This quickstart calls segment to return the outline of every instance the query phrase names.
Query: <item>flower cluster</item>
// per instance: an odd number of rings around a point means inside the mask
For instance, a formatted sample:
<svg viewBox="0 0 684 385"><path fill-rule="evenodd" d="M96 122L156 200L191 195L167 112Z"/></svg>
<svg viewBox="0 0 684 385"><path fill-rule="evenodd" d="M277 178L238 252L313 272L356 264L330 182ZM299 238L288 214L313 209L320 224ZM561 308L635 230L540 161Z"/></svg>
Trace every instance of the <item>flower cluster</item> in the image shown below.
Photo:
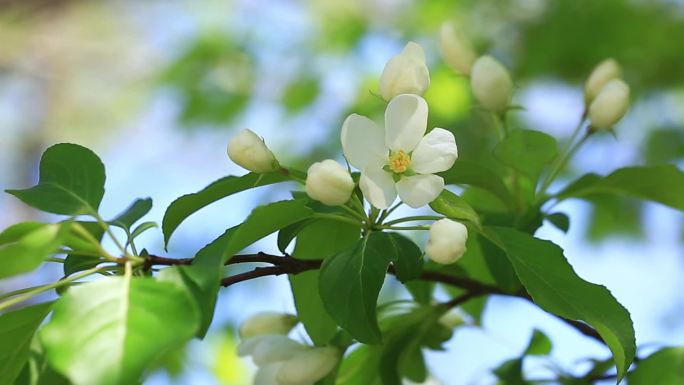
<svg viewBox="0 0 684 385"><path fill-rule="evenodd" d="M310 385L323 378L336 367L341 357L340 350L332 346L320 347L313 347L302 344L287 337L287 335L296 324L296 318L292 315L270 312L262 312L254 315L246 320L240 328L240 336L243 340L238 347L238 356L251 356L253 361L259 368L253 382L257 385Z"/></svg>

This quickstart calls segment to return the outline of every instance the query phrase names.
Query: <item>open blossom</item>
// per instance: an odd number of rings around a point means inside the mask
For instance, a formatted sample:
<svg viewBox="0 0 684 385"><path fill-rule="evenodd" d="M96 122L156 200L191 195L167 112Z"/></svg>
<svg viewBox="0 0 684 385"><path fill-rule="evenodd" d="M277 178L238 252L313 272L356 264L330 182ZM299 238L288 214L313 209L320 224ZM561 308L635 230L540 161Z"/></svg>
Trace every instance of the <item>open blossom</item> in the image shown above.
<svg viewBox="0 0 684 385"><path fill-rule="evenodd" d="M589 106L589 117L591 121L591 126L595 129L604 129L612 127L615 124L625 115L629 107L629 100L630 90L628 85L623 81L619 79L613 79L606 84Z"/></svg>
<svg viewBox="0 0 684 385"><path fill-rule="evenodd" d="M355 184L347 169L334 160L328 159L321 162L316 162L308 169L305 187L307 194L312 198L330 206L342 205L349 201L355 186Z"/></svg>
<svg viewBox="0 0 684 385"><path fill-rule="evenodd" d="M621 69L618 63L613 59L606 59L596 66L586 81L584 90L585 98L585 103L588 105L594 100L608 82L612 80L620 78L621 74Z"/></svg>
<svg viewBox="0 0 684 385"><path fill-rule="evenodd" d="M386 64L380 79L379 87L381 96L387 101L400 94L415 94L422 95L427 89L430 83L429 72L426 63L425 54L421 46L414 42L409 42L405 47L401 53L391 58Z"/></svg>
<svg viewBox="0 0 684 385"><path fill-rule="evenodd" d="M444 180L433 173L449 170L457 158L457 147L453 134L445 129L435 128L426 135L428 112L428 106L424 99L418 95L404 94L393 98L386 108L384 129L366 117L355 114L350 115L343 124L341 138L344 155L351 165L362 171L359 185L366 199L375 207L379 209L388 208L396 198L397 193L403 202L414 208L421 207L435 199L444 188Z"/></svg>
<svg viewBox="0 0 684 385"><path fill-rule="evenodd" d="M436 221L431 227L429 233L429 239L425 250L428 257L435 262L442 264L449 264L455 262L462 257L466 250L466 245L468 234L466 226L458 222L446 218Z"/></svg>
<svg viewBox="0 0 684 385"><path fill-rule="evenodd" d="M275 171L280 167L276 158L261 138L249 129L244 129L229 142L227 149L227 153L231 160L240 166L250 171L258 173L265 173Z"/></svg>

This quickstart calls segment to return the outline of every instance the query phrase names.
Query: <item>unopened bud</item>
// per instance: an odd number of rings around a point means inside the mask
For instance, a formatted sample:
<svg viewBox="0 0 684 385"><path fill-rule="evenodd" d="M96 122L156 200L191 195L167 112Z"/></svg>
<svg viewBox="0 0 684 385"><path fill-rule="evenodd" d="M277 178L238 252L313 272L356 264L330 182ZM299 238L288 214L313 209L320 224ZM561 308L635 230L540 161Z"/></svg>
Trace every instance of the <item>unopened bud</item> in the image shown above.
<svg viewBox="0 0 684 385"><path fill-rule="evenodd" d="M258 173L265 173L275 171L280 167L278 162L274 155L259 136L249 129L245 129L236 135L228 144L227 153L231 160L240 166L250 171Z"/></svg>
<svg viewBox="0 0 684 385"><path fill-rule="evenodd" d="M465 75L470 75L472 66L476 59L476 55L469 40L461 33L456 28L453 23L445 23L441 26L440 33L440 46L443 57L448 66L458 73Z"/></svg>
<svg viewBox="0 0 684 385"><path fill-rule="evenodd" d="M614 79L607 83L599 93L589 107L589 117L591 121L591 127L595 129L605 129L613 126L624 116L628 109L629 105L629 98L630 90L628 85L623 81L619 79Z"/></svg>
<svg viewBox="0 0 684 385"><path fill-rule="evenodd" d="M277 379L278 373L283 364L282 362L274 362L261 367L257 371L254 380L254 385L280 385Z"/></svg>
<svg viewBox="0 0 684 385"><path fill-rule="evenodd" d="M509 73L505 67L495 59L490 56L483 56L476 60L472 67L471 74L471 86L476 99L486 108L493 112L500 114L506 111L510 103L513 92L513 83Z"/></svg>
<svg viewBox="0 0 684 385"><path fill-rule="evenodd" d="M427 89L430 83L429 72L426 63L425 55L421 46L414 42L409 42L405 47L401 53L391 58L386 64L382 73L379 86L381 96L387 101L400 94L413 94L422 95Z"/></svg>
<svg viewBox="0 0 684 385"><path fill-rule="evenodd" d="M449 264L455 262L462 257L466 250L466 243L468 236L467 228L463 224L445 218L437 221L432 224L429 233L429 237L425 251L428 257L432 260L440 264Z"/></svg>
<svg viewBox="0 0 684 385"><path fill-rule="evenodd" d="M347 169L334 160L329 159L312 164L308 170L305 189L308 195L312 198L330 206L336 206L345 204L350 198L354 189L355 184Z"/></svg>
<svg viewBox="0 0 684 385"><path fill-rule="evenodd" d="M457 313L453 311L448 311L443 315L439 318L438 322L443 326L449 329L452 329L465 323L464 319Z"/></svg>
<svg viewBox="0 0 684 385"><path fill-rule="evenodd" d="M594 68L586 81L584 90L585 102L587 106L591 103L608 82L614 79L620 78L621 74L621 70L619 64L613 59L606 59L600 63Z"/></svg>
<svg viewBox="0 0 684 385"><path fill-rule="evenodd" d="M289 385L312 384L323 378L334 369L340 359L340 352L337 348L331 347L318 347L297 353L291 358L283 362L279 370L277 378L279 385Z"/></svg>
<svg viewBox="0 0 684 385"><path fill-rule="evenodd" d="M266 335L259 339L259 341L251 354L254 362L257 366L262 366L274 362L283 361L290 358L294 354L305 350L307 347L283 335Z"/></svg>
<svg viewBox="0 0 684 385"><path fill-rule="evenodd" d="M261 312L250 317L244 321L239 330L240 337L243 339L247 339L251 337L268 334L280 334L285 335L289 333L292 328L296 325L297 321L296 317L293 315L274 312Z"/></svg>

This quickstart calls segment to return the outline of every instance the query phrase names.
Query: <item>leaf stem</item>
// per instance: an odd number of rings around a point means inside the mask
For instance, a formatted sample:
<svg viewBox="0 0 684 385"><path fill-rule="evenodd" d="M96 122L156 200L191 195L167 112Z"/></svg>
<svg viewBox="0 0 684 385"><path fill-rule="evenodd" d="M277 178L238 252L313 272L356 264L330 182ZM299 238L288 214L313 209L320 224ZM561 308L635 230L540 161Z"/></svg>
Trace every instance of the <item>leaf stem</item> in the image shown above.
<svg viewBox="0 0 684 385"><path fill-rule="evenodd" d="M83 271L50 284L19 290L2 296L5 297L15 296L14 298L0 303L0 311L4 310L14 305L27 300L46 291L68 284L74 281L99 272L104 269L97 267Z"/></svg>
<svg viewBox="0 0 684 385"><path fill-rule="evenodd" d="M377 229L398 230L424 230L426 231L430 229L430 226L394 226L381 225L374 227Z"/></svg>
<svg viewBox="0 0 684 385"><path fill-rule="evenodd" d="M568 162L593 133L592 131L588 131L576 144L570 147L554 166L549 174L540 188L538 193L538 197L543 197L553 181L558 175L561 170L566 166Z"/></svg>
<svg viewBox="0 0 684 385"><path fill-rule="evenodd" d="M381 217L379 218L379 222L381 222L383 221L393 212L403 204L404 203L400 201L394 206L385 211Z"/></svg>
<svg viewBox="0 0 684 385"><path fill-rule="evenodd" d="M103 248L98 240L80 224L76 222L73 223L74 230L88 240L108 261L118 263L120 259L110 254Z"/></svg>
<svg viewBox="0 0 684 385"><path fill-rule="evenodd" d="M365 212L363 215L356 210L344 205L341 206L341 208L348 213L353 217L363 222L368 218L365 216Z"/></svg>
<svg viewBox="0 0 684 385"><path fill-rule="evenodd" d="M363 222L359 221L359 220L340 215L334 214L318 213L313 216L314 218L325 219L329 219L347 223L352 224L355 226L361 227L363 226Z"/></svg>
<svg viewBox="0 0 684 385"><path fill-rule="evenodd" d="M395 220L384 223L384 225L389 226L391 226L399 223L415 221L430 220L435 221L445 218L442 216L410 216L408 217L400 218Z"/></svg>

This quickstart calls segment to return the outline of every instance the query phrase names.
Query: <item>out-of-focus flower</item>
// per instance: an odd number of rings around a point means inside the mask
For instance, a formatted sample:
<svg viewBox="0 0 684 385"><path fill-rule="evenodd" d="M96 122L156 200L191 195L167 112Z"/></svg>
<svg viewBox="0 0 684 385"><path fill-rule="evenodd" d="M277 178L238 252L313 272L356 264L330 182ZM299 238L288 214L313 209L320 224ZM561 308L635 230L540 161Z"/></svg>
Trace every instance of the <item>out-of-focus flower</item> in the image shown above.
<svg viewBox="0 0 684 385"><path fill-rule="evenodd" d="M426 63L425 54L421 46L414 42L409 42L405 47L401 53L393 57L387 62L381 75L379 87L381 96L387 101L401 94L413 94L422 95L427 89L430 83L429 72Z"/></svg>
<svg viewBox="0 0 684 385"><path fill-rule="evenodd" d="M244 129L234 137L229 143L227 149L228 155L233 162L246 169L258 173L265 173L275 171L280 167L278 162L274 155L266 145L263 139L261 138L252 131L248 129Z"/></svg>
<svg viewBox="0 0 684 385"><path fill-rule="evenodd" d="M621 74L621 69L618 63L613 59L606 59L597 65L592 71L585 84L584 93L585 101L586 105L590 105L591 103L609 81L620 78Z"/></svg>
<svg viewBox="0 0 684 385"><path fill-rule="evenodd" d="M476 60L472 67L471 74L471 86L476 99L486 108L496 113L501 114L506 111L510 103L513 92L513 83L509 73L503 65L491 56L482 56Z"/></svg>
<svg viewBox="0 0 684 385"><path fill-rule="evenodd" d="M449 264L455 262L462 257L466 250L466 244L468 236L467 228L462 224L446 218L433 222L429 232L429 237L426 248L426 253L429 258L434 261L441 264Z"/></svg>
<svg viewBox="0 0 684 385"><path fill-rule="evenodd" d="M396 198L397 193L403 202L414 208L421 207L435 199L444 188L443 178L433 174L450 169L458 156L456 143L453 134L445 129L435 128L426 135L428 108L424 99L418 95L404 94L393 98L386 108L384 129L366 117L355 114L350 115L343 123L341 138L344 155L351 165L362 171L359 185L366 199L375 207L379 209L388 208Z"/></svg>
<svg viewBox="0 0 684 385"><path fill-rule="evenodd" d="M629 107L629 100L630 90L628 85L623 81L619 79L613 79L606 84L589 106L589 117L591 121L591 127L595 129L604 129L612 127L615 124L625 115Z"/></svg>
<svg viewBox="0 0 684 385"><path fill-rule="evenodd" d="M470 75L472 66L476 58L476 54L469 40L459 31L458 31L453 23L445 23L441 26L440 33L440 46L443 57L448 66L458 73L465 75Z"/></svg>
<svg viewBox="0 0 684 385"><path fill-rule="evenodd" d="M349 200L354 189L355 184L347 169L334 160L329 159L312 164L308 170L305 189L308 195L312 198L330 206L343 205Z"/></svg>
<svg viewBox="0 0 684 385"><path fill-rule="evenodd" d="M283 362L278 372L277 378L279 385L295 385L312 384L326 376L329 372L333 370L340 358L340 351L334 347L326 346L328 347L317 347L304 351L296 353L293 357Z"/></svg>
<svg viewBox="0 0 684 385"><path fill-rule="evenodd" d="M245 339L259 335L270 334L280 334L285 335L289 333L292 328L296 325L297 319L294 315L274 312L261 312L253 315L243 322L239 330L240 338Z"/></svg>

